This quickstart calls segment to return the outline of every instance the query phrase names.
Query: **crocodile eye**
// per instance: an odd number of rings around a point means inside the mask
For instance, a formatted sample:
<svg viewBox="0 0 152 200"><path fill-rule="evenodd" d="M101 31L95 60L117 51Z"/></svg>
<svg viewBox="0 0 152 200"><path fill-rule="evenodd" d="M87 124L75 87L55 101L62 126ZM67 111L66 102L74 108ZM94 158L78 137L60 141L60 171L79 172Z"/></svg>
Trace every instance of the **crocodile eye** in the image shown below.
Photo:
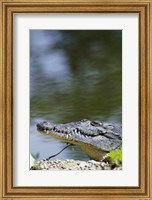
<svg viewBox="0 0 152 200"><path fill-rule="evenodd" d="M113 129L115 128L111 125L108 125L108 129L112 130Z"/></svg>
<svg viewBox="0 0 152 200"><path fill-rule="evenodd" d="M102 122L98 121L92 121L90 124L93 126L102 126Z"/></svg>

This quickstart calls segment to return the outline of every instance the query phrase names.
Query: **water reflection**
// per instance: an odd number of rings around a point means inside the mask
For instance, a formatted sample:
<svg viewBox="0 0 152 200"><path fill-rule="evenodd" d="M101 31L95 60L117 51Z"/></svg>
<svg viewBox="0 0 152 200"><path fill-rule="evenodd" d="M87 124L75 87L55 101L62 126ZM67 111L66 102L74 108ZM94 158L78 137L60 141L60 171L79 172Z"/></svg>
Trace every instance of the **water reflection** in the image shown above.
<svg viewBox="0 0 152 200"><path fill-rule="evenodd" d="M31 127L30 136L30 152L35 153L40 152L40 158L46 157L61 150L61 148L65 146L65 144L37 133L35 125L37 121L45 120L49 120L56 123L64 123L73 121L77 121L84 118L101 120L106 121L115 121L121 124L122 110L122 32L119 30L111 30L107 31L99 30L74 30L70 31L66 30L59 31L51 30L30 30L30 97L31 95L30 106ZM68 149L59 156L61 159L77 157L79 159L88 158L76 147L74 151Z"/></svg>

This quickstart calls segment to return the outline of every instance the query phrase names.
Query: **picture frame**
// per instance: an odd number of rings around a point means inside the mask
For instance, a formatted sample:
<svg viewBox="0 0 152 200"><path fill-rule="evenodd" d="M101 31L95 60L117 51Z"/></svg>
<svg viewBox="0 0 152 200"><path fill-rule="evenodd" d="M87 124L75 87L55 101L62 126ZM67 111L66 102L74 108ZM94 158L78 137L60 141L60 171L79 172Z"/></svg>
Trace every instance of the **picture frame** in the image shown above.
<svg viewBox="0 0 152 200"><path fill-rule="evenodd" d="M84 2L80 0L70 1L47 0L42 2L41 0L31 0L30 2L25 0L17 1L19 0L2 0L0 3L1 14L0 33L1 42L0 59L1 57L0 74L1 106L0 125L1 129L0 140L0 178L2 181L0 188L0 195L1 199L24 199L28 198L33 199L93 199L143 199L147 200L152 198L152 145L151 128L152 124L151 115L152 112L151 107L151 102L152 98L151 87L152 74L151 69L151 50L152 46L151 37L151 29L152 25L151 23L152 11L151 13L152 4L151 0L134 1L126 0L118 0L108 1L100 0L92 1L88 0ZM13 154L15 143L13 136L14 117L13 116L13 70L13 15L19 13L86 13L139 13L139 187L130 187L126 186L120 187L68 187L13 187L13 175L14 165Z"/></svg>

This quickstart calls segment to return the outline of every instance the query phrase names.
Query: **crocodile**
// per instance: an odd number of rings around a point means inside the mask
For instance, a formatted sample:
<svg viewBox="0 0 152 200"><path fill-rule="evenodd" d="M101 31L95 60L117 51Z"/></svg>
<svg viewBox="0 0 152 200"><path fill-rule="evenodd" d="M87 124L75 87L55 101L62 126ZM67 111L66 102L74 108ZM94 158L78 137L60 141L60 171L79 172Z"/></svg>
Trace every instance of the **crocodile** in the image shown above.
<svg viewBox="0 0 152 200"><path fill-rule="evenodd" d="M122 146L122 126L118 124L105 122L97 121L91 121L87 119L84 119L77 122L73 122L64 124L56 124L49 122L44 121L37 124L37 129L40 133L63 141L67 143L78 145L80 146L83 151L85 151L88 156L93 159L98 161L102 159L109 151L117 149Z"/></svg>

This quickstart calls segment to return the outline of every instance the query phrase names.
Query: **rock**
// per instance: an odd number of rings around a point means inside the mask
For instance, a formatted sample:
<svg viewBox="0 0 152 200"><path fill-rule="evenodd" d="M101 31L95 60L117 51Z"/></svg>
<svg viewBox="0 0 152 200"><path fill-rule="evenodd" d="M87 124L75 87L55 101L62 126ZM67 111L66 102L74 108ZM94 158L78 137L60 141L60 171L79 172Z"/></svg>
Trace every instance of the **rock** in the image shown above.
<svg viewBox="0 0 152 200"><path fill-rule="evenodd" d="M105 161L93 161L95 160L84 161L69 159L65 160L62 160L64 161L58 160L52 160L50 161L46 160L36 161L35 164L39 165L39 168L37 170L118 170L122 170L122 166L120 166L116 165L116 163ZM31 166L30 170L36 170L34 167L35 166Z"/></svg>

